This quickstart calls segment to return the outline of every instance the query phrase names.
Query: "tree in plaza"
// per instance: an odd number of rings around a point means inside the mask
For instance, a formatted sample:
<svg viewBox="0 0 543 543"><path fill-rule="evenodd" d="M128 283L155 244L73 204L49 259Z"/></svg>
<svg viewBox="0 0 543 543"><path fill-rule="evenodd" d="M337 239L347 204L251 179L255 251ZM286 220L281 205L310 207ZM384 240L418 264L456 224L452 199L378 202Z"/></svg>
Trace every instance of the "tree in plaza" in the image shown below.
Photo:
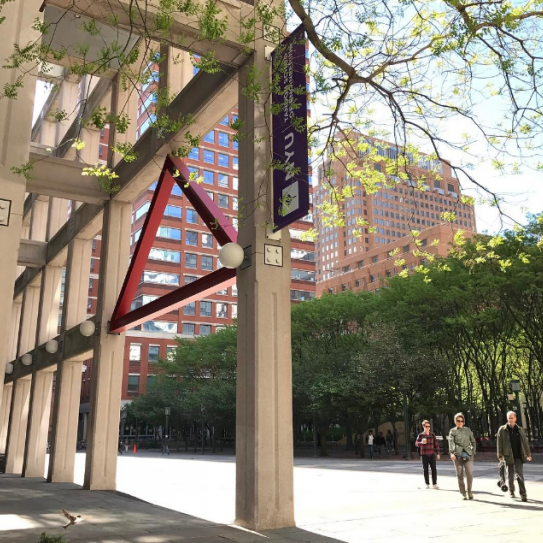
<svg viewBox="0 0 543 543"><path fill-rule="evenodd" d="M350 421L355 425L355 419L350 408L353 402L353 395L358 396L371 392L364 376L357 373L355 361L358 353L364 348L366 341L364 326L369 311L368 300L370 296L366 293L357 295L347 292L337 295L327 295L292 307L293 380L295 417L299 420L304 420L317 426L322 456L327 456L327 434L331 424Z"/></svg>
<svg viewBox="0 0 543 543"><path fill-rule="evenodd" d="M237 343L237 327L228 327L209 336L201 336L193 340L177 339L177 346L171 359L159 362L160 378L158 382L159 389L165 381L175 383L178 390L184 421L194 424L195 434L202 431L202 447L204 442L203 428L210 431L213 446L215 450L215 440L224 432L234 435L235 429L235 402ZM172 412L176 408L172 405Z"/></svg>

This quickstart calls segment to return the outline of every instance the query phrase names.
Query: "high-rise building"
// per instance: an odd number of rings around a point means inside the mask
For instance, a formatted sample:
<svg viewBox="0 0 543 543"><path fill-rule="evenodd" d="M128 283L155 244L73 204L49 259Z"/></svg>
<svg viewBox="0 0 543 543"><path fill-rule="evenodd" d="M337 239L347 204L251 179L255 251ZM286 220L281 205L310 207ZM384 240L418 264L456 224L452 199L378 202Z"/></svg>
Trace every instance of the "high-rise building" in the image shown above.
<svg viewBox="0 0 543 543"><path fill-rule="evenodd" d="M368 149L356 156L321 164L318 170L318 184L315 188L315 224L319 235L316 243L317 265L317 294L347 290L375 290L384 285L387 278L396 275L404 269L414 269L417 265L426 263L424 253L446 256L455 231L461 229L469 233L476 232L475 215L473 205L462 202L459 181L453 176L450 164L421 155L416 164L411 164L406 167L408 174L406 179L390 175L386 183L381 183L373 194L367 193L359 180L348 174L347 163L354 159L360 166L369 166L380 172L385 172L385 165L382 161L365 159ZM327 225L318 206L328 200L331 188L342 189L347 185L352 188L352 195L339 204L339 210L345 217L344 226ZM393 159L401 152L394 144L365 138L367 144L377 149L378 157ZM399 254L391 258L390 252L399 248ZM398 258L406 261L400 266L394 265ZM360 218L366 223L361 226ZM416 237L414 231L421 232Z"/></svg>

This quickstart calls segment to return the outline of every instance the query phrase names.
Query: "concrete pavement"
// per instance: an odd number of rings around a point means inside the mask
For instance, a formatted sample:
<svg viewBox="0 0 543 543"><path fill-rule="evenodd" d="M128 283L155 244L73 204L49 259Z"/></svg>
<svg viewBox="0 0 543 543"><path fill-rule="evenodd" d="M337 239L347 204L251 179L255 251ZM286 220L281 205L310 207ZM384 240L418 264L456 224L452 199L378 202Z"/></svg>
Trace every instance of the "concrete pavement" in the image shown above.
<svg viewBox="0 0 543 543"><path fill-rule="evenodd" d="M385 541L420 542L420 536L446 542L516 542L527 538L536 541L540 539L543 504L543 466L530 464L525 467L529 497L528 503L512 499L497 488L496 464L479 463L475 465L474 501L463 501L460 497L452 464L448 461L438 462L440 490L426 490L419 462L377 460L295 459L295 511L298 528L258 535L227 526L234 518L235 460L230 456L171 455L164 457L156 453L139 453L119 457L118 490L153 503L147 504L110 493L86 492L69 488L30 480L0 478L0 541L38 541L23 535L38 533L45 526L59 526L63 519L59 514L63 504L86 517L84 522L68 530L67 535L81 541L135 541L143 543L174 541L192 538L199 543L218 542L217 538L244 542L265 540L321 542L326 541L362 542L367 541ZM6 506L12 507L11 522L17 522L15 514L42 524L33 530L5 530ZM84 454L77 454L76 470L78 481L82 480ZM27 492L40 492L29 501L25 496ZM11 500L12 486L16 486L15 501ZM38 490L24 486L35 485ZM47 512L40 510L47 504ZM171 512L155 506L167 507Z"/></svg>

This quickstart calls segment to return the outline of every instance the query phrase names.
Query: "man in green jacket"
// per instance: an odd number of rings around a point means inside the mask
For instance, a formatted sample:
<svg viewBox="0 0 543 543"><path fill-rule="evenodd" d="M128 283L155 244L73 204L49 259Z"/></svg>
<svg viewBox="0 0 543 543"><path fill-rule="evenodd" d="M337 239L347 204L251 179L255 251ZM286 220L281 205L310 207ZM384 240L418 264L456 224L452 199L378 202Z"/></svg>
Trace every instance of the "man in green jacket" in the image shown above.
<svg viewBox="0 0 543 543"><path fill-rule="evenodd" d="M525 431L516 424L517 418L515 411L509 411L507 414L508 423L499 428L497 436L497 454L499 461L505 461L508 469L509 487L511 497L515 498L515 490L514 479L516 474L522 501L527 502L527 496L523 471L523 464L527 461L532 460L529 444Z"/></svg>

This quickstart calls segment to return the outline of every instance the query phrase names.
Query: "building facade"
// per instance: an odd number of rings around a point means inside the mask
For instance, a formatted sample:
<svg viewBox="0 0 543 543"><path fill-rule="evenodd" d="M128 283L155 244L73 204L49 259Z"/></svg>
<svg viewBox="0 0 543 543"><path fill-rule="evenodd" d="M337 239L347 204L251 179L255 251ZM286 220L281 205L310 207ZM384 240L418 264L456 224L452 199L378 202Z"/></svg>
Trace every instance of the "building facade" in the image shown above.
<svg viewBox="0 0 543 543"><path fill-rule="evenodd" d="M476 232L474 205L462 201L459 181L453 176L450 165L445 162L432 160L422 155L416 164L408 165L409 176L403 180L398 177L388 176L387 183L382 183L373 194L366 193L360 181L349 178L345 161L336 160L331 164L321 164L318 170L318 184L315 188L315 223L318 234L316 245L317 263L317 295L344 290L375 290L384 285L387 278L396 275L404 269L413 269L420 264L424 264L424 256L418 252L447 256L455 231L463 230L470 235ZM351 186L353 195L340 204L340 210L345 216L344 226L325 226L319 206L328 200L331 187L342 189L347 185ZM364 138L368 143L377 147L379 155L391 159L395 158L399 151L393 144ZM385 170L385 164L373 159L369 165L380 172ZM356 159L360 166L367 164L362 152ZM406 263L396 267L393 262L401 257ZM398 248L400 253L392 258L389 253ZM362 226L357 222L361 218L366 224ZM420 240L421 245L417 247L415 239ZM421 232L417 237L414 231Z"/></svg>

